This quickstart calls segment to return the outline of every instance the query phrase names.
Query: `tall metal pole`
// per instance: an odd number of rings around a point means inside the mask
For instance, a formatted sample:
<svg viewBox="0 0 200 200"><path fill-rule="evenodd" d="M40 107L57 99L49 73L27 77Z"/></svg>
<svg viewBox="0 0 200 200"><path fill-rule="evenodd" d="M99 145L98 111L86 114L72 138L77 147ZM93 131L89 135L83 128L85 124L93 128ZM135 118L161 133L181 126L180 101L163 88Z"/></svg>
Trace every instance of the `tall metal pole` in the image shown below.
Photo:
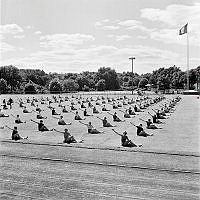
<svg viewBox="0 0 200 200"><path fill-rule="evenodd" d="M134 57L130 57L129 60L132 60L132 74L131 79L132 77L131 81L132 79L132 95L133 93L133 60L136 58Z"/></svg>
<svg viewBox="0 0 200 200"><path fill-rule="evenodd" d="M189 43L188 30L187 31L187 90L189 90Z"/></svg>

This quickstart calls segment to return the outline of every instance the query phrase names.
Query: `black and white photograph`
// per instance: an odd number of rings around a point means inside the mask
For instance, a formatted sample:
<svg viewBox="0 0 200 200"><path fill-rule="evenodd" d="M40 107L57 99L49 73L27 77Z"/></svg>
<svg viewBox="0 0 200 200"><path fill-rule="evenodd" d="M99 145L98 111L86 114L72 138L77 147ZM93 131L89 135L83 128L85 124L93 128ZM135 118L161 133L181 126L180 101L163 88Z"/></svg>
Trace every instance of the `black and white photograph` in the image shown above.
<svg viewBox="0 0 200 200"><path fill-rule="evenodd" d="M0 20L0 133L0 199L5 200L200 200L200 0L0 0L1 15Z"/></svg>

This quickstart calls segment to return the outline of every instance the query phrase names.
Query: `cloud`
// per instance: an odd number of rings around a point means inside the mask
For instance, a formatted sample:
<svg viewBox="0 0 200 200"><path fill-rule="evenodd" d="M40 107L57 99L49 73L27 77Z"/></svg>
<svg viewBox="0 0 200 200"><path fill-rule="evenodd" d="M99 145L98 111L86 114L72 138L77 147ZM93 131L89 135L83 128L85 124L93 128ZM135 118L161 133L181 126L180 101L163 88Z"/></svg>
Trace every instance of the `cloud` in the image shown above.
<svg viewBox="0 0 200 200"><path fill-rule="evenodd" d="M107 36L110 38L113 38L117 41L122 41L128 39L132 38L131 37L130 35L115 35L111 34Z"/></svg>
<svg viewBox="0 0 200 200"><path fill-rule="evenodd" d="M19 39L21 39L25 37L25 35L15 35L14 38Z"/></svg>
<svg viewBox="0 0 200 200"><path fill-rule="evenodd" d="M154 29L150 29L146 27L145 27L141 21L129 19L130 20L119 21L121 20L104 20L96 22L95 25L96 28L104 30L119 30L117 29L124 30L139 30L147 32L150 32Z"/></svg>
<svg viewBox="0 0 200 200"><path fill-rule="evenodd" d="M33 28L31 27L33 26L28 25L24 28L29 29Z"/></svg>
<svg viewBox="0 0 200 200"><path fill-rule="evenodd" d="M61 49L70 48L68 47L74 46L81 45L85 43L86 42L91 42L95 40L94 36L90 35L81 34L77 33L78 34L57 34L41 36L40 39L40 46L43 48Z"/></svg>
<svg viewBox="0 0 200 200"><path fill-rule="evenodd" d="M126 21L121 21L118 23L121 27L125 27L126 29L133 30L139 29L145 31L149 31L149 29L143 25L141 21L135 20L124 20Z"/></svg>
<svg viewBox="0 0 200 200"><path fill-rule="evenodd" d="M6 52L15 51L16 49L17 48L5 42L1 42L0 48L0 52L2 53Z"/></svg>
<svg viewBox="0 0 200 200"><path fill-rule="evenodd" d="M13 34L13 35L24 32L24 31L21 27L16 24L8 24L4 25L0 25L0 33L3 34Z"/></svg>
<svg viewBox="0 0 200 200"><path fill-rule="evenodd" d="M35 31L34 33L35 35L39 35L43 33L40 31Z"/></svg>
<svg viewBox="0 0 200 200"><path fill-rule="evenodd" d="M191 26L196 26L200 27L199 23L200 19L200 14L199 9L200 11L200 3L195 3L192 5L188 5L176 4L168 5L165 9L161 9L147 8L141 10L141 17L145 18L152 21L159 21L169 25L173 27L177 27L177 25L182 26L186 24L188 21Z"/></svg>
<svg viewBox="0 0 200 200"><path fill-rule="evenodd" d="M199 24L200 18L200 3L195 3L192 5L188 5L176 4L168 5L165 9L161 9L147 8L141 10L141 17L145 18L151 21L160 22L159 26L161 27L153 30L150 34L151 39L157 40L165 43L186 44L183 40L183 36L179 36L178 33L179 29L185 25L188 21L188 29L189 35L190 45L196 46L200 46L200 22Z"/></svg>
<svg viewBox="0 0 200 200"><path fill-rule="evenodd" d="M88 48L76 48L72 46L68 48L62 49L43 50L33 53L26 57L17 59L8 60L6 61L14 64L27 66L34 65L44 65L48 66L48 71L56 72L80 72L80 65L81 67L81 71L87 70L92 71L97 71L98 68L102 66L108 66L114 68L118 71L125 71L130 70L130 63L128 59L131 56L135 56L137 65L137 73L143 72L144 66L149 67L148 71L150 72L154 69L153 66L158 65L156 66L171 65L176 64L176 60L180 60L179 56L175 53L170 51L158 49L153 47L138 45L132 47L134 48L126 47L121 48L114 46L110 45L99 45L97 46L92 46Z"/></svg>
<svg viewBox="0 0 200 200"><path fill-rule="evenodd" d="M112 25L108 26L103 26L102 29L105 30L115 30L119 29L119 26L115 26Z"/></svg>
<svg viewBox="0 0 200 200"><path fill-rule="evenodd" d="M119 26L114 22L116 21L113 22L107 19L101 21L95 22L95 26L97 29L108 30L106 31L111 31L119 29Z"/></svg>
<svg viewBox="0 0 200 200"><path fill-rule="evenodd" d="M159 29L161 30L152 31L150 34L150 38L154 40L155 40L168 44L173 44L186 45L186 34L180 36L177 29ZM200 46L200 35L196 35L194 34L190 36L189 35L189 39L190 45L195 46Z"/></svg>

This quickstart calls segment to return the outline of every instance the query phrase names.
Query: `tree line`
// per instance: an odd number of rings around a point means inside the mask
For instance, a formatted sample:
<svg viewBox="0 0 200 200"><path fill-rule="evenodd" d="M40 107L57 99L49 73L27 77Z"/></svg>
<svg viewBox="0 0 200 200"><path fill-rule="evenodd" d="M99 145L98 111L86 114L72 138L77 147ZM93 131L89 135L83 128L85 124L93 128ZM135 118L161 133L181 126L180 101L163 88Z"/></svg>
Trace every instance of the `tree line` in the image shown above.
<svg viewBox="0 0 200 200"><path fill-rule="evenodd" d="M9 93L24 93L28 94L43 93L57 93L66 92L85 91L89 91L122 90L131 90L133 85L134 89L139 88L145 88L147 84L151 84L151 86L160 90L173 89L184 89L187 81L187 76L186 72L181 71L179 67L174 66L167 68L160 68L156 70L151 73L142 74L140 75L136 73L129 72L117 73L115 70L108 67L100 67L97 72L93 72L85 71L81 73L46 73L42 70L38 69L20 69L12 65L0 67L0 94ZM190 89L194 89L194 84L196 83L200 73L200 65L198 67L189 71Z"/></svg>

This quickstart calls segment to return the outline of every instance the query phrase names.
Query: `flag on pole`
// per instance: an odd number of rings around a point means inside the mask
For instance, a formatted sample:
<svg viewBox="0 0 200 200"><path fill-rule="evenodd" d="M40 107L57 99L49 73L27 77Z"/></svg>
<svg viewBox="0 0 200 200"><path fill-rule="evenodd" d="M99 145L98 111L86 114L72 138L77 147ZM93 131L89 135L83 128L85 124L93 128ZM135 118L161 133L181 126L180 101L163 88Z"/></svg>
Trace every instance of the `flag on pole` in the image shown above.
<svg viewBox="0 0 200 200"><path fill-rule="evenodd" d="M183 34L187 33L187 27L188 23L182 27L179 31L179 35L183 35Z"/></svg>

